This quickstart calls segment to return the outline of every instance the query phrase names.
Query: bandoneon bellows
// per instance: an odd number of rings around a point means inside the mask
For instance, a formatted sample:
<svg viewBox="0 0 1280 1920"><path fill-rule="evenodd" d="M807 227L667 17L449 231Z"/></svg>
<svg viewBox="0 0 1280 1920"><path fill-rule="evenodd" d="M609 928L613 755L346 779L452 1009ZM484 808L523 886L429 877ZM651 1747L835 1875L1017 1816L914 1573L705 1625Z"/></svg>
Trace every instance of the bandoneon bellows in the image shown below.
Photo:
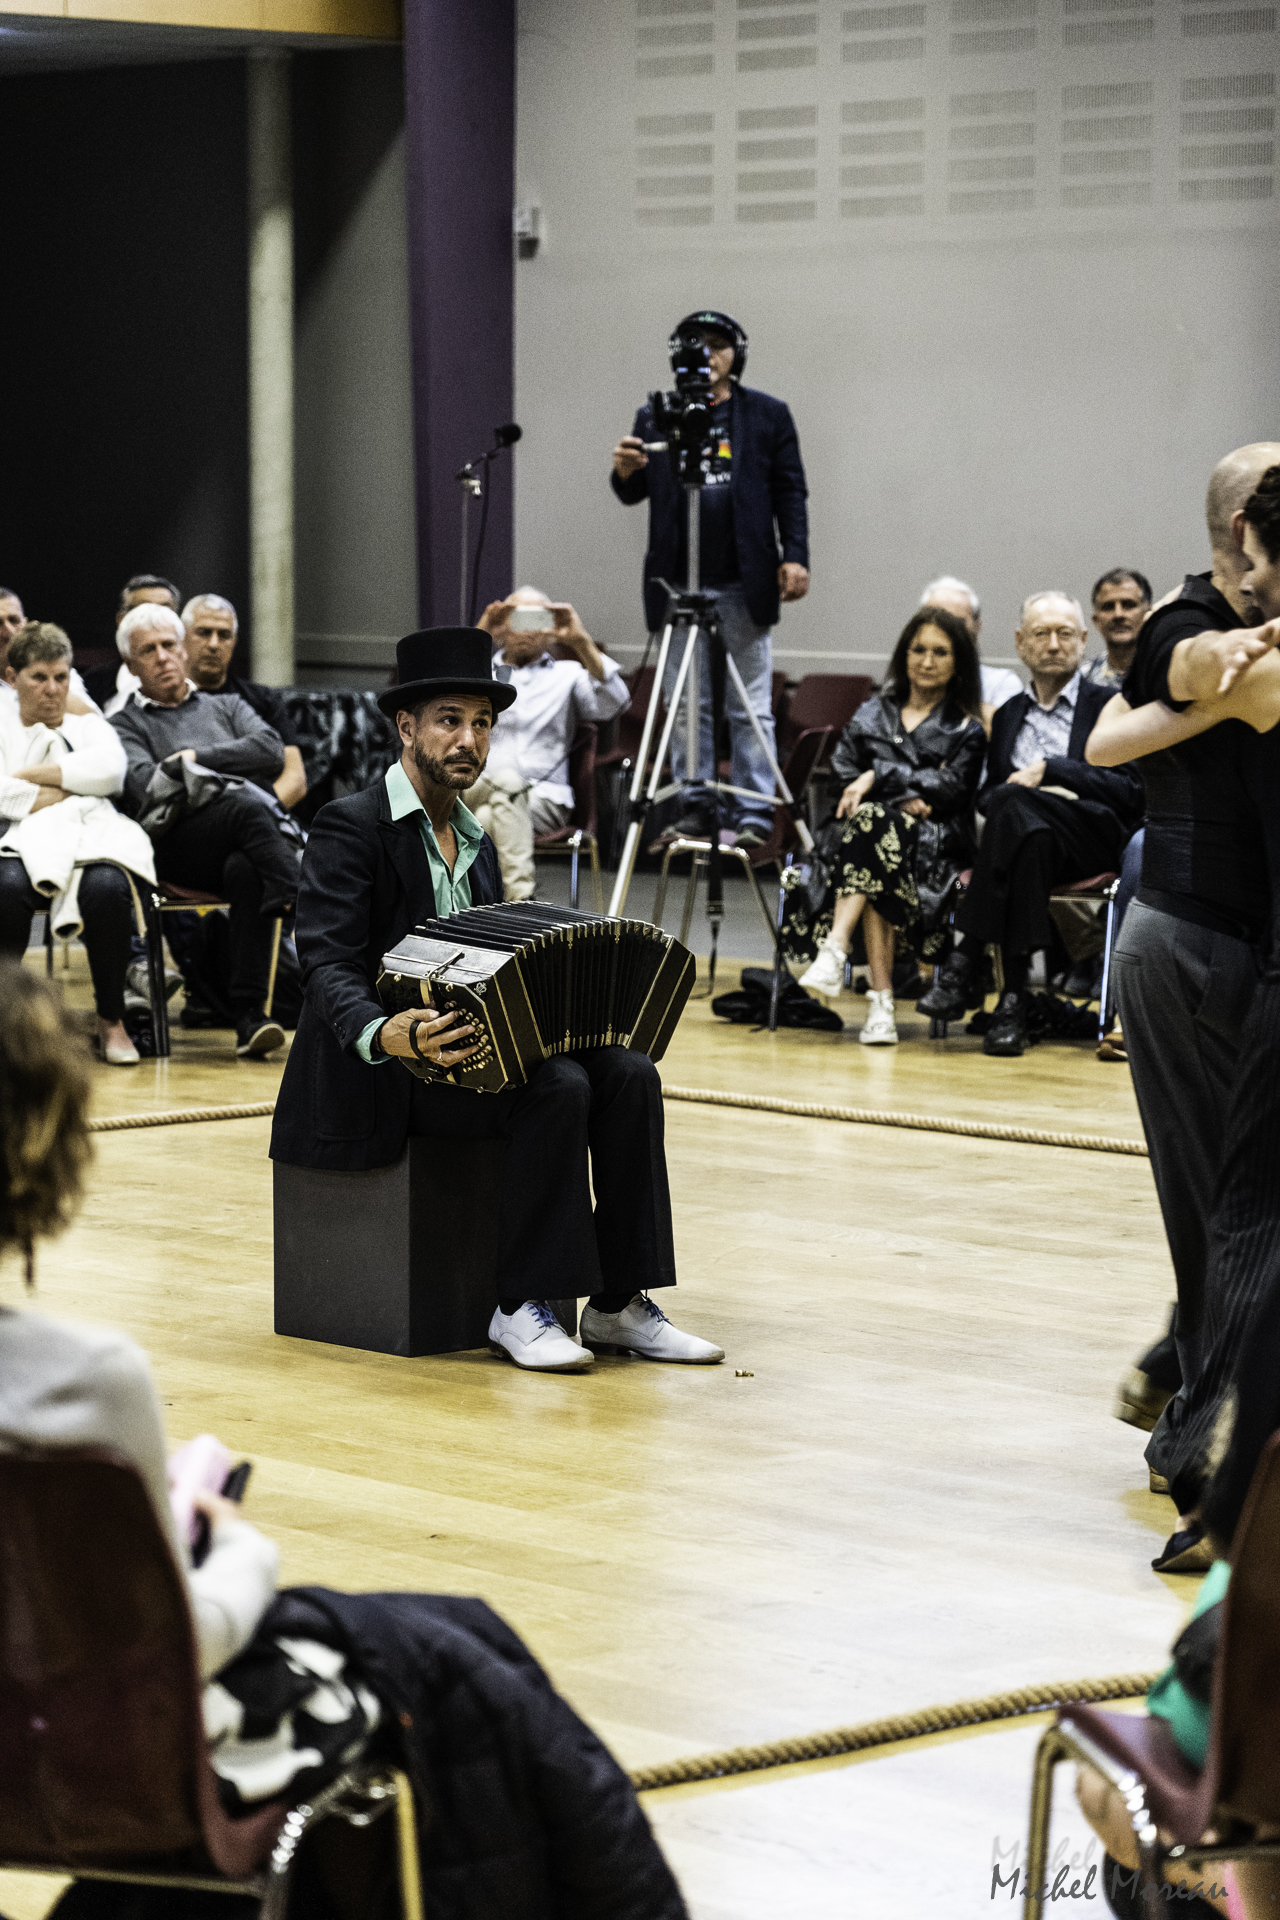
<svg viewBox="0 0 1280 1920"><path fill-rule="evenodd" d="M681 943L647 922L590 915L531 901L478 907L420 926L384 956L376 990L389 1014L425 1006L462 1013L476 1031L466 1044L480 1044L473 1056L447 1072L426 1061L401 1062L419 1077L487 1092L522 1083L549 1056L616 1044L660 1060L691 991L696 969L694 958Z"/></svg>

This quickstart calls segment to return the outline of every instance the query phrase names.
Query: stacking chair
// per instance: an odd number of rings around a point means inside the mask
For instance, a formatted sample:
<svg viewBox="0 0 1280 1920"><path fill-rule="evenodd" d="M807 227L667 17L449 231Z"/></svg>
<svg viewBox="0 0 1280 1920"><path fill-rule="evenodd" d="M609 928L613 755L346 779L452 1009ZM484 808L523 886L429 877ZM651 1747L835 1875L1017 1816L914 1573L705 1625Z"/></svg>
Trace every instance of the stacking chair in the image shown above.
<svg viewBox="0 0 1280 1920"><path fill-rule="evenodd" d="M603 914L604 904L598 847L596 782L598 727L593 723L585 723L578 728L569 755L570 782L574 793L573 817L564 828L535 837L534 854L569 854L571 862L570 905L576 910L579 904L579 865L582 846L587 845L590 854L596 913Z"/></svg>
<svg viewBox="0 0 1280 1920"><path fill-rule="evenodd" d="M160 881L153 887L138 881L146 927L146 941L153 1038L156 1057L166 1058L171 1055L171 1038L165 990L162 917L165 912L194 911L201 915L230 905L218 895L181 887L169 881ZM269 1016L272 1010L284 918L276 918L274 925L267 993L263 1011Z"/></svg>
<svg viewBox="0 0 1280 1920"><path fill-rule="evenodd" d="M1111 964L1115 932L1115 902L1119 887L1119 877L1116 873L1104 873L1054 889L1050 896L1051 901L1070 901L1091 900L1106 903L1102 980L1100 988L1099 1043L1105 1038L1108 1028Z"/></svg>
<svg viewBox="0 0 1280 1920"><path fill-rule="evenodd" d="M1248 1858L1280 1858L1280 1840L1258 1841L1257 1830L1280 1825L1280 1432L1272 1435L1260 1459L1232 1547L1232 1576L1224 1606L1224 1625L1214 1674L1211 1731L1205 1765L1198 1775L1181 1755L1167 1722L1155 1716L1127 1714L1076 1704L1061 1708L1039 1743L1034 1768L1026 1861L1027 1913L1031 1920L1042 1920L1054 1770L1063 1758L1093 1765L1122 1793L1132 1820L1146 1888L1160 1888L1165 1859L1177 1859L1193 1867ZM1173 1835L1170 1847L1161 1838L1161 1831ZM1153 1900L1151 1911L1164 1910L1164 1903Z"/></svg>
<svg viewBox="0 0 1280 1920"><path fill-rule="evenodd" d="M297 1849L308 1829L327 1817L363 1826L396 1809L403 1920L423 1920L412 1790L395 1767L354 1766L304 1804L278 1802L235 1821L222 1810L204 1743L200 1684L185 1585L137 1469L117 1453L96 1449L0 1454L0 1866L30 1872L257 1897L263 1920L283 1920Z"/></svg>
<svg viewBox="0 0 1280 1920"><path fill-rule="evenodd" d="M776 806L772 831L767 841L753 849L727 847L722 850L725 856L738 862L751 882L772 945L777 937L773 916L765 900L758 877L760 869L772 866L779 874L788 854L799 845L794 821L786 806ZM665 849L654 905L654 925L662 926L669 870L672 858L685 853L693 855L684 901L680 939L687 943L699 877L709 858L712 845L708 839L676 838ZM796 742L782 771L797 806L801 802L813 773L830 741L832 728L825 727L808 730Z"/></svg>
<svg viewBox="0 0 1280 1920"><path fill-rule="evenodd" d="M794 750L802 734L815 729L828 729L830 737L823 751L823 762L827 759L837 737L856 711L873 693L876 683L870 676L841 674L809 674L802 677L790 694L779 730L779 756Z"/></svg>

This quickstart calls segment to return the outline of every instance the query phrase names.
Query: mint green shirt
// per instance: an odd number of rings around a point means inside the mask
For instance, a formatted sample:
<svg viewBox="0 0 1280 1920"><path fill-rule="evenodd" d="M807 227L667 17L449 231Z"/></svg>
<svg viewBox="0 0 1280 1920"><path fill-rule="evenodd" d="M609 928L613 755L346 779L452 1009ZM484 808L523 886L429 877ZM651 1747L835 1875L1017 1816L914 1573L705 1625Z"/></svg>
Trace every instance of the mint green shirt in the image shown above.
<svg viewBox="0 0 1280 1920"><path fill-rule="evenodd" d="M482 826L460 799L456 801L450 822L457 842L457 856L452 873L441 852L432 823L400 762L396 762L386 773L385 780L392 819L398 821L416 812L422 842L428 859L435 896L435 917L446 917L472 906L469 871L477 856L483 836ZM363 1061L374 1066L386 1063L387 1055L376 1058L371 1053L371 1039L384 1023L386 1015L369 1022L356 1041L356 1052Z"/></svg>
<svg viewBox="0 0 1280 1920"><path fill-rule="evenodd" d="M1209 1740L1211 1714L1209 1705L1189 1695L1178 1678L1175 1665L1169 1664L1147 1693L1147 1712L1167 1720L1182 1755L1194 1766L1203 1768ZM1195 1618L1225 1598L1230 1576L1230 1563L1216 1559L1205 1576L1190 1617Z"/></svg>

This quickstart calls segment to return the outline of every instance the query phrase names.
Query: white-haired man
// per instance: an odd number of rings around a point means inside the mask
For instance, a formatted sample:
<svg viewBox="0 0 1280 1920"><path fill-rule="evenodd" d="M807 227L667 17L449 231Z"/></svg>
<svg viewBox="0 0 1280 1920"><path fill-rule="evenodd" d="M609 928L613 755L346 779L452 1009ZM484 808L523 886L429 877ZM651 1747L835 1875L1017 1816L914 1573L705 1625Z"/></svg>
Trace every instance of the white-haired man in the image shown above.
<svg viewBox="0 0 1280 1920"><path fill-rule="evenodd" d="M1119 872L1122 850L1142 814L1142 788L1129 768L1101 769L1086 763L1085 744L1110 692L1081 677L1088 625L1077 599L1052 589L1029 596L1023 605L1015 646L1031 676L1031 689L1001 705L993 721L986 782L976 802L986 819L978 857L955 917L961 941L945 962L935 985L918 1001L921 1013L952 1020L980 1003L983 948L996 945L1001 951L1005 987L983 1047L994 1056L1019 1056L1026 1046L1024 991L1031 955L1053 941L1047 900L1053 887L1106 871Z"/></svg>
<svg viewBox="0 0 1280 1920"><path fill-rule="evenodd" d="M555 832L570 824L574 797L569 776L569 758L575 735L583 724L604 724L626 709L631 697L618 664L600 651L570 603L554 603L537 588L523 587L487 607L477 624L493 638L496 662L520 695L494 726L488 761L480 780L462 797L496 845L507 900L525 900L535 896L534 837ZM553 642L569 646L576 659L556 658L548 649Z"/></svg>
<svg viewBox="0 0 1280 1920"><path fill-rule="evenodd" d="M233 693L247 702L279 735L285 747L285 767L272 786L278 800L286 809L294 806L306 795L307 785L302 755L282 693L278 688L248 680L230 671L238 640L238 616L231 602L217 593L201 593L188 600L182 611L189 676L197 687L210 694Z"/></svg>
<svg viewBox="0 0 1280 1920"><path fill-rule="evenodd" d="M158 877L184 887L220 895L230 905L230 1000L236 1022L236 1052L257 1057L283 1044L283 1029L264 1015L274 919L294 905L298 882L298 860L281 833L269 794L284 765L284 747L275 731L238 695L203 693L188 677L183 620L169 607L144 602L125 615L116 633L120 653L139 683L112 721L123 742L128 764L123 803L153 833ZM241 783L176 814L157 817L157 802L173 795L173 778L185 760L211 773L238 776Z"/></svg>
<svg viewBox="0 0 1280 1920"><path fill-rule="evenodd" d="M954 576L943 575L928 584L922 592L920 606L936 607L951 613L967 626L976 647L980 646L982 618L979 597L969 584ZM1007 700L1016 697L1024 691L1022 680L1011 669L980 664L984 721L989 730L994 711Z"/></svg>

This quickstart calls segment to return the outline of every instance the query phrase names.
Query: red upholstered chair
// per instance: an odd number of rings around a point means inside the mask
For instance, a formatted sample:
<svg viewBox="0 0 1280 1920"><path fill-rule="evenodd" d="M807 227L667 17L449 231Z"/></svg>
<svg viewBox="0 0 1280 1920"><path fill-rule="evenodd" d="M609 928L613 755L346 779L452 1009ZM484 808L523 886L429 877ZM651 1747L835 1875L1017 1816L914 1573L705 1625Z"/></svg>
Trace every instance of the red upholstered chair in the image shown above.
<svg viewBox="0 0 1280 1920"><path fill-rule="evenodd" d="M1093 1765L1126 1796L1147 1886L1160 1887L1164 1857L1176 1857L1191 1866L1257 1857L1280 1859L1280 1841L1258 1841L1257 1830L1280 1826L1280 1432L1272 1435L1260 1459L1232 1547L1232 1573L1214 1677L1211 1732L1205 1764L1199 1774L1182 1758L1166 1721L1073 1704L1062 1708L1040 1741L1034 1769L1026 1863L1027 1913L1039 1916L1046 1903L1036 1898L1047 1869L1053 1771L1064 1757ZM1160 1828L1173 1837L1168 1853L1159 1837ZM1212 1844L1201 1844L1209 1828L1220 1837ZM1155 1899L1151 1911L1165 1910L1166 1902Z"/></svg>
<svg viewBox="0 0 1280 1920"><path fill-rule="evenodd" d="M597 837L597 796L596 783L598 726L592 722L579 726L570 750L569 761L570 784L574 793L574 804L570 822L563 828L535 837L534 854L569 854L571 862L570 904L576 911L579 903L579 864L581 851L585 843L590 853L596 913L603 914L604 906Z"/></svg>
<svg viewBox="0 0 1280 1920"><path fill-rule="evenodd" d="M825 762L836 739L856 711L874 693L875 681L868 675L806 674L791 692L779 730L779 756L790 753L803 733L818 728L830 729L831 736L823 756Z"/></svg>
<svg viewBox="0 0 1280 1920"><path fill-rule="evenodd" d="M324 1816L364 1822L397 1808L404 1920L421 1920L422 1909L411 1791L399 1770L355 1767L301 1806L278 1802L237 1821L224 1814L205 1747L195 1646L185 1587L142 1480L132 1464L107 1449L0 1454L0 1866L25 1871L256 1896L264 1920L280 1920L286 1911L291 1868L304 1832Z"/></svg>

